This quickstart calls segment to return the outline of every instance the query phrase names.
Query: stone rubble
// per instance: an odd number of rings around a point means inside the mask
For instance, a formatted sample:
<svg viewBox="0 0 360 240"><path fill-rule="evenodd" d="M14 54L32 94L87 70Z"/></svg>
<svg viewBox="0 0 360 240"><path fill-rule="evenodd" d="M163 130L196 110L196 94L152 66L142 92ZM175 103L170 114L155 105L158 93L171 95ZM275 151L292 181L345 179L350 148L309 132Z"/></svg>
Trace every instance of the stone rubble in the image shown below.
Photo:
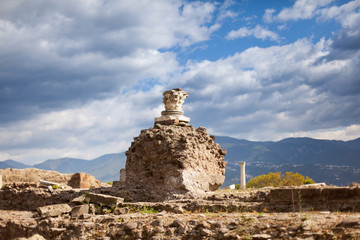
<svg viewBox="0 0 360 240"><path fill-rule="evenodd" d="M111 187L107 187L90 175L83 173L64 175L57 172L34 169L17 170L13 169L0 169L0 176L5 184L0 191L0 239L65 239L69 240L86 239L173 239L187 239L191 240L206 239L360 239L360 186L355 184L350 187L333 187L320 184L303 187L295 187L237 190L217 190L224 181L226 151L214 142L214 137L209 135L204 127L195 128L187 123L191 120L183 115L182 104L188 95L179 88L164 92L165 110L160 117L155 119L154 127L142 131L134 140L126 154L127 158L126 167L121 172L120 180ZM52 182L46 188L39 185L39 179ZM64 189L53 187L53 183L67 185Z"/></svg>
<svg viewBox="0 0 360 240"><path fill-rule="evenodd" d="M292 203L282 210L288 212L277 212L278 206L285 202L274 202L281 199L278 194L286 194L312 188L272 188L242 191L236 190L219 190L207 193L203 198L193 199L185 198L159 202L117 202L116 206L107 206L103 203L92 203L86 196L100 192L108 191L108 188L79 191L81 195L75 194L69 194L69 190L56 190L58 195L65 195L57 198L63 200L62 204L48 204L52 201L42 203L37 212L36 204L27 204L32 211L16 211L9 209L2 203L16 199L23 202L30 201L23 193L41 194L41 189L30 185L10 185L0 191L1 202L0 207L0 236L4 236L8 239L24 238L33 239L171 239L317 239L356 239L360 237L360 209L355 207L360 204L360 198L356 201L349 197L348 202L355 206L352 211L334 207L339 206L337 199L322 199L324 206L332 209L331 211L324 209L317 211L315 201L310 200L318 198L316 194L303 194L301 204L305 206L301 209L297 207L296 212L292 212ZM326 193L324 196L340 198L340 193L349 196L354 196L360 188L328 187L326 188L313 188L314 192L321 190ZM310 207L311 203L316 207L312 210L303 210ZM348 203L341 197L343 205ZM7 198L9 192L12 192L11 198ZM300 204L297 200L296 205Z"/></svg>
<svg viewBox="0 0 360 240"><path fill-rule="evenodd" d="M90 174L84 173L66 174L62 174L56 171L52 171L33 168L19 169L15 169L10 168L6 169L0 169L0 175L2 175L2 184L25 183L39 183L47 186L54 185L58 185L64 187L68 189L73 188L84 188L110 186L104 183L103 183Z"/></svg>
<svg viewBox="0 0 360 240"><path fill-rule="evenodd" d="M360 217L360 213L331 213L324 215L320 215L316 212L292 213L229 213L224 212L214 213L193 213L177 214L164 212L156 213L131 213L119 215L90 215L87 219L73 218L72 219L55 217L41 218L33 217L27 212L20 213L30 217L25 219L18 213L7 212L0 210L0 235L12 239L19 237L30 237L37 234L45 239L174 239L281 239L355 239L360 237L360 231L359 224L341 225L348 218Z"/></svg>
<svg viewBox="0 0 360 240"><path fill-rule="evenodd" d="M89 198L89 202L99 204L111 207L116 206L124 201L124 199L122 198L117 197L103 194L99 194L91 192L87 193L85 198Z"/></svg>
<svg viewBox="0 0 360 240"><path fill-rule="evenodd" d="M50 205L37 208L37 210L38 214L42 217L56 217L62 215L62 214L71 212L72 209L71 208L68 204L57 204L55 205Z"/></svg>

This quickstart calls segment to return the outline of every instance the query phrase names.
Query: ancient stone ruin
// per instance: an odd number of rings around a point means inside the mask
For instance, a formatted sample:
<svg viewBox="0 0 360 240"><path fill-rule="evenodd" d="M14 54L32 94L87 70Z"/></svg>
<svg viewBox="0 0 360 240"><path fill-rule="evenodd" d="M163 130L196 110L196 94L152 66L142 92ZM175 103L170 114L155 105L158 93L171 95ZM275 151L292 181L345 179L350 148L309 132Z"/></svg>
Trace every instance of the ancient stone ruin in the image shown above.
<svg viewBox="0 0 360 240"><path fill-rule="evenodd" d="M221 148L220 145L214 142L215 137L209 135L204 127L195 128L188 124L190 118L183 116L182 105L188 94L180 89L174 89L163 93L164 97L165 111L161 112L161 117L155 118L154 127L142 131L138 137L135 137L130 147L126 153L127 157L126 166L121 172L120 181L118 185L119 192L132 200L141 201L150 201L170 199L177 196L185 194L192 197L200 196L204 193L218 189L224 181L225 177L225 164L224 157L226 154L226 150Z"/></svg>
<svg viewBox="0 0 360 240"><path fill-rule="evenodd" d="M190 119L182 115L182 104L188 94L179 89L164 92L165 109L160 117L155 119L154 128L142 130L127 152L126 168L121 171L121 180L112 186L100 182L86 173L65 174L37 169L0 169L0 178L3 184L0 190L0 239L30 239L34 240L53 239L167 239L177 240L186 239L360 239L360 184L353 184L349 187L326 186L325 184L313 184L296 187L269 188L240 190L222 189L214 192L224 181L224 157L226 153L202 127L196 129L189 124Z"/></svg>

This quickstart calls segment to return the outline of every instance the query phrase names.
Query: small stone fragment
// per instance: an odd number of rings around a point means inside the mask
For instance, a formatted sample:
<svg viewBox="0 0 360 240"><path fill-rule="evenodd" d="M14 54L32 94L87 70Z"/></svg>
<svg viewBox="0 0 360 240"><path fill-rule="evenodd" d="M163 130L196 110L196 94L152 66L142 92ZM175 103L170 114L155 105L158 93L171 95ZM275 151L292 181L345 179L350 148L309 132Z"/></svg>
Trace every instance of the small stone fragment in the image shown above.
<svg viewBox="0 0 360 240"><path fill-rule="evenodd" d="M71 199L71 203L78 204L79 205L84 203L86 198L85 195L79 195L81 196L77 197L72 200Z"/></svg>
<svg viewBox="0 0 360 240"><path fill-rule="evenodd" d="M252 236L252 239L256 240L271 239L272 237L271 235L265 234L256 234Z"/></svg>
<svg viewBox="0 0 360 240"><path fill-rule="evenodd" d="M77 218L84 214L88 214L89 212L89 205L85 204L86 205L81 205L73 207L73 209L71 211L71 215L73 218Z"/></svg>
<svg viewBox="0 0 360 240"><path fill-rule="evenodd" d="M348 217L344 219L338 226L339 227L349 227L360 226L360 218L352 217Z"/></svg>
<svg viewBox="0 0 360 240"><path fill-rule="evenodd" d="M54 217L58 216L62 214L71 212L71 207L67 204L56 204L54 205L50 205L42 207L37 208L37 210L38 214L42 217Z"/></svg>
<svg viewBox="0 0 360 240"><path fill-rule="evenodd" d="M118 204L123 202L124 200L125 199L109 195L101 194L100 194L89 192L87 195L87 197L89 197L91 203L95 203L100 204L111 207L113 206L117 206Z"/></svg>

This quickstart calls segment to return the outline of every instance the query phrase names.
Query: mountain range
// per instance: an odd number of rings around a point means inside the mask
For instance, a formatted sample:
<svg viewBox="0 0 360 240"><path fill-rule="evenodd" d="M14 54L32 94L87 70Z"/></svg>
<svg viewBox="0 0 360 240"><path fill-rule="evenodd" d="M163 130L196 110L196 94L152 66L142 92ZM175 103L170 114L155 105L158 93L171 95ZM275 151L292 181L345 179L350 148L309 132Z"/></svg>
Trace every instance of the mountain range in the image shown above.
<svg viewBox="0 0 360 240"><path fill-rule="evenodd" d="M346 186L352 182L360 182L360 138L349 141L321 140L306 138L289 138L276 142L256 142L226 137L216 137L216 142L229 151L226 157L227 165L224 186L240 182L240 170L239 161L246 162L246 175L247 180L259 175L271 172L280 172L284 173L289 171L296 172L311 178L316 182L325 182L325 183L339 186L343 185Z"/></svg>
<svg viewBox="0 0 360 240"><path fill-rule="evenodd" d="M315 181L339 186L343 185L345 186L352 182L360 182L360 138L349 141L321 140L306 138L287 138L277 142L270 141L266 142L258 142L218 136L215 141L221 145L221 147L227 149L227 154L225 158L227 162L224 187L236 183L240 183L240 170L239 161L246 162L246 175L247 180L259 175L279 171L284 173L288 171L297 172L305 176L309 176ZM47 160L41 163L32 166L11 160L1 161L0 168L26 168L31 167L48 170L53 170L65 173L85 172L93 175L100 180L104 182L114 181L119 179L119 173L120 169L125 167L126 157L124 152L120 153L107 154L92 160L88 160L72 158L64 158Z"/></svg>

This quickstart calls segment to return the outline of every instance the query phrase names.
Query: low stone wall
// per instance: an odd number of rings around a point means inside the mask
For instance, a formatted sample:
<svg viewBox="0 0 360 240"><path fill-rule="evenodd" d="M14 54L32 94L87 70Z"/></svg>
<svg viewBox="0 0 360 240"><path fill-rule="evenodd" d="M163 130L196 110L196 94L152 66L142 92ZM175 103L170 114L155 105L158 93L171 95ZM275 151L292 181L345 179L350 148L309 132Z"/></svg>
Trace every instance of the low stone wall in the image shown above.
<svg viewBox="0 0 360 240"><path fill-rule="evenodd" d="M86 190L62 190L58 189L51 193L47 188L41 187L37 184L31 183L18 183L16 184L9 184L4 186L0 192L0 210L21 210L36 211L37 208L48 205L70 202L73 198L77 197L86 193Z"/></svg>
<svg viewBox="0 0 360 240"><path fill-rule="evenodd" d="M360 212L360 188L356 187L352 188L348 187L332 187L310 188L305 188L299 187L297 188L285 188L271 189L267 197L266 203L271 207L272 211L304 211L317 210L322 211L326 210L331 211L355 211Z"/></svg>

